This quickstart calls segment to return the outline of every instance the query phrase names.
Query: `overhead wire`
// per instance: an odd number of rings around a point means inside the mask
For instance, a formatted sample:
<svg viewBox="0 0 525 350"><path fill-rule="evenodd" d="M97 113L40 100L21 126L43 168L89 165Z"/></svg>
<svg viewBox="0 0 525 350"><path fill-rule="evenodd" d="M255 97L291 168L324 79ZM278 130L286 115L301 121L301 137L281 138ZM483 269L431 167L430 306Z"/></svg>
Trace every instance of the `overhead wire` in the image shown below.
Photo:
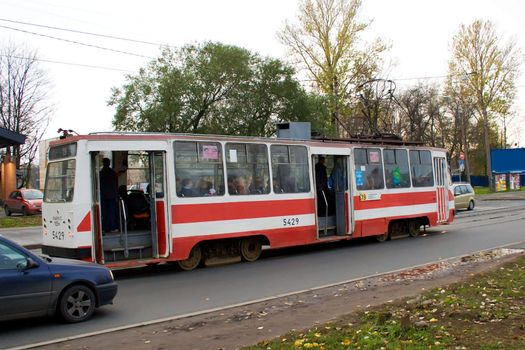
<svg viewBox="0 0 525 350"><path fill-rule="evenodd" d="M155 46L159 46L172 47L170 45L147 41L134 39L111 35L98 33L89 32L66 28L50 26L41 24L19 21L2 18L0 18L0 21L31 26L61 31L79 34L92 36L105 38L124 41L142 44Z"/></svg>
<svg viewBox="0 0 525 350"><path fill-rule="evenodd" d="M3 25L0 25L0 28L3 28L28 34L34 35L51 39L66 42L83 46L93 48L104 50L117 53L138 57L152 59L156 59L153 57L144 55L130 52L116 49L109 48L97 45L85 43L73 40L55 37L55 36L48 35L34 32L11 27Z"/></svg>
<svg viewBox="0 0 525 350"><path fill-rule="evenodd" d="M59 64L66 65L83 67L87 68L100 69L104 70L117 71L131 73L135 73L136 71L129 70L111 67L102 66L85 64L79 63L60 61L50 60L31 57L16 56L0 54L0 57L11 57L24 60L32 60L41 62Z"/></svg>
<svg viewBox="0 0 525 350"><path fill-rule="evenodd" d="M161 47L172 47L174 46L154 42L129 38L112 35L78 30L74 29L51 26L29 22L13 20L4 18L0 18L0 21L37 27L73 33L98 37L135 43ZM153 57L116 49L109 48L68 39L60 38L48 35L2 25L0 25L1 28L12 30L56 40L98 49L139 57L151 59L156 59ZM38 59L39 61L53 63L85 67L90 68L103 69L127 72L131 72L133 71L123 69L92 65L77 63L57 61ZM420 80L443 79L452 76L460 76L464 74L456 74L452 75L423 76L418 77L396 78L392 78L389 80L398 81ZM313 82L313 79L300 79L300 81L306 81ZM525 85L519 85L515 88L520 88L525 87Z"/></svg>

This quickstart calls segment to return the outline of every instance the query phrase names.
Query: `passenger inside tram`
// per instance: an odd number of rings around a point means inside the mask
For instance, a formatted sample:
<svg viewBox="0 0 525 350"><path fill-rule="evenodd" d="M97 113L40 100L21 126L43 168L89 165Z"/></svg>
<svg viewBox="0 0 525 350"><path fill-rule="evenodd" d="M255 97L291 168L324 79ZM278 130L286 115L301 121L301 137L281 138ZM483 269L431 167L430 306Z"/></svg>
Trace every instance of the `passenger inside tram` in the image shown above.
<svg viewBox="0 0 525 350"><path fill-rule="evenodd" d="M267 189L265 184L264 183L264 179L260 176L256 176L252 182L249 187L249 192L252 194L262 194L267 193Z"/></svg>

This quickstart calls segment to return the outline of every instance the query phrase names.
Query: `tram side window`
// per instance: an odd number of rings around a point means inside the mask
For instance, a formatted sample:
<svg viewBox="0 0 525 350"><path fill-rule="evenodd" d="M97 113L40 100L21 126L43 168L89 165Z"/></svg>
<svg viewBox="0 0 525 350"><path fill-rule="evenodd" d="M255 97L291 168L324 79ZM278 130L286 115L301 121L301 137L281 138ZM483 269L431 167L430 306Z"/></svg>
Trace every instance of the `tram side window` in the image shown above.
<svg viewBox="0 0 525 350"><path fill-rule="evenodd" d="M377 148L366 148L362 149L354 149L355 173L356 185L358 190L368 190L383 189L384 187L383 169L381 153L381 149Z"/></svg>
<svg viewBox="0 0 525 350"><path fill-rule="evenodd" d="M272 145L271 148L271 152L274 193L304 193L310 191L310 186L308 162L308 155L306 147L302 146Z"/></svg>
<svg viewBox="0 0 525 350"><path fill-rule="evenodd" d="M196 142L174 141L175 159L176 185L176 192L178 197L199 197L219 195L224 195L224 176L221 144L214 142Z"/></svg>
<svg viewBox="0 0 525 350"><path fill-rule="evenodd" d="M410 187L410 174L408 160L408 155L406 150L402 149L383 149L385 172L386 184L387 188L406 188Z"/></svg>
<svg viewBox="0 0 525 350"><path fill-rule="evenodd" d="M412 182L414 187L427 187L434 185L431 151L415 150L410 150L410 159L412 178Z"/></svg>
<svg viewBox="0 0 525 350"><path fill-rule="evenodd" d="M267 148L265 144L260 144L228 143L226 146L226 161L227 173L228 193L231 195L249 195L266 194L270 192L269 179L269 170Z"/></svg>

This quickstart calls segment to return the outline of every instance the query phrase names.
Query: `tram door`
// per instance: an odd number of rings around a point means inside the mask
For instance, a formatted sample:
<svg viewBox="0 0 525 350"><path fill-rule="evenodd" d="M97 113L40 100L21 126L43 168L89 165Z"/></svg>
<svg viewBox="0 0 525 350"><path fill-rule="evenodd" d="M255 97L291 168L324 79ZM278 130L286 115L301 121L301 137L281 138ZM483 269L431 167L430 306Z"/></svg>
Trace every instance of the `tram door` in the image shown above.
<svg viewBox="0 0 525 350"><path fill-rule="evenodd" d="M321 154L312 154L313 168L313 175L315 187L316 201L316 214L317 220L318 238L340 235L346 235L351 233L351 205L350 201L348 172L349 156L347 155Z"/></svg>
<svg viewBox="0 0 525 350"><path fill-rule="evenodd" d="M96 261L102 263L157 257L166 257L169 253L168 233L169 227L168 223L169 215L166 201L165 152L157 151L102 151L100 152L91 152L93 191L94 244ZM117 184L108 186L108 175L103 175L107 162L115 175L110 175L111 178L117 177Z"/></svg>
<svg viewBox="0 0 525 350"><path fill-rule="evenodd" d="M444 157L434 157L434 170L436 185L436 192L437 214L437 222L440 223L447 222L449 214L448 202L449 204L448 193L448 181L447 172L446 161Z"/></svg>

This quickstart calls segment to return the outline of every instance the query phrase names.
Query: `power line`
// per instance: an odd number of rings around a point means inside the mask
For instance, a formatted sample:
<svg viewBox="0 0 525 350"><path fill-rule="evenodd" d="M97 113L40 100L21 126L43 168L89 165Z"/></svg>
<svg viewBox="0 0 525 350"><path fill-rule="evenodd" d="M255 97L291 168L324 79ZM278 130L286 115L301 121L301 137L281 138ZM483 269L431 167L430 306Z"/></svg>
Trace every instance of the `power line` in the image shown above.
<svg viewBox="0 0 525 350"><path fill-rule="evenodd" d="M42 59L30 57L14 56L10 55L6 55L0 54L0 57L11 57L19 59L28 60L32 60L42 62L67 65L83 67L87 68L100 69L114 71L126 72L131 73L135 73L135 71L128 70L116 68L102 66L92 65L77 63L61 61L58 61Z"/></svg>
<svg viewBox="0 0 525 350"><path fill-rule="evenodd" d="M0 24L0 28L3 28L16 31L38 36L70 43L98 49L124 54L143 58L154 59L153 57L143 55L120 50L114 49L109 48L100 46L76 41L52 36L34 32L24 30L7 26L1 25Z"/></svg>
<svg viewBox="0 0 525 350"><path fill-rule="evenodd" d="M0 18L0 21L13 23L26 25L55 30L74 33L93 36L130 42L155 46L162 46L173 47L169 45L152 42L122 37L97 33L76 30L72 29L57 27L39 24Z"/></svg>

